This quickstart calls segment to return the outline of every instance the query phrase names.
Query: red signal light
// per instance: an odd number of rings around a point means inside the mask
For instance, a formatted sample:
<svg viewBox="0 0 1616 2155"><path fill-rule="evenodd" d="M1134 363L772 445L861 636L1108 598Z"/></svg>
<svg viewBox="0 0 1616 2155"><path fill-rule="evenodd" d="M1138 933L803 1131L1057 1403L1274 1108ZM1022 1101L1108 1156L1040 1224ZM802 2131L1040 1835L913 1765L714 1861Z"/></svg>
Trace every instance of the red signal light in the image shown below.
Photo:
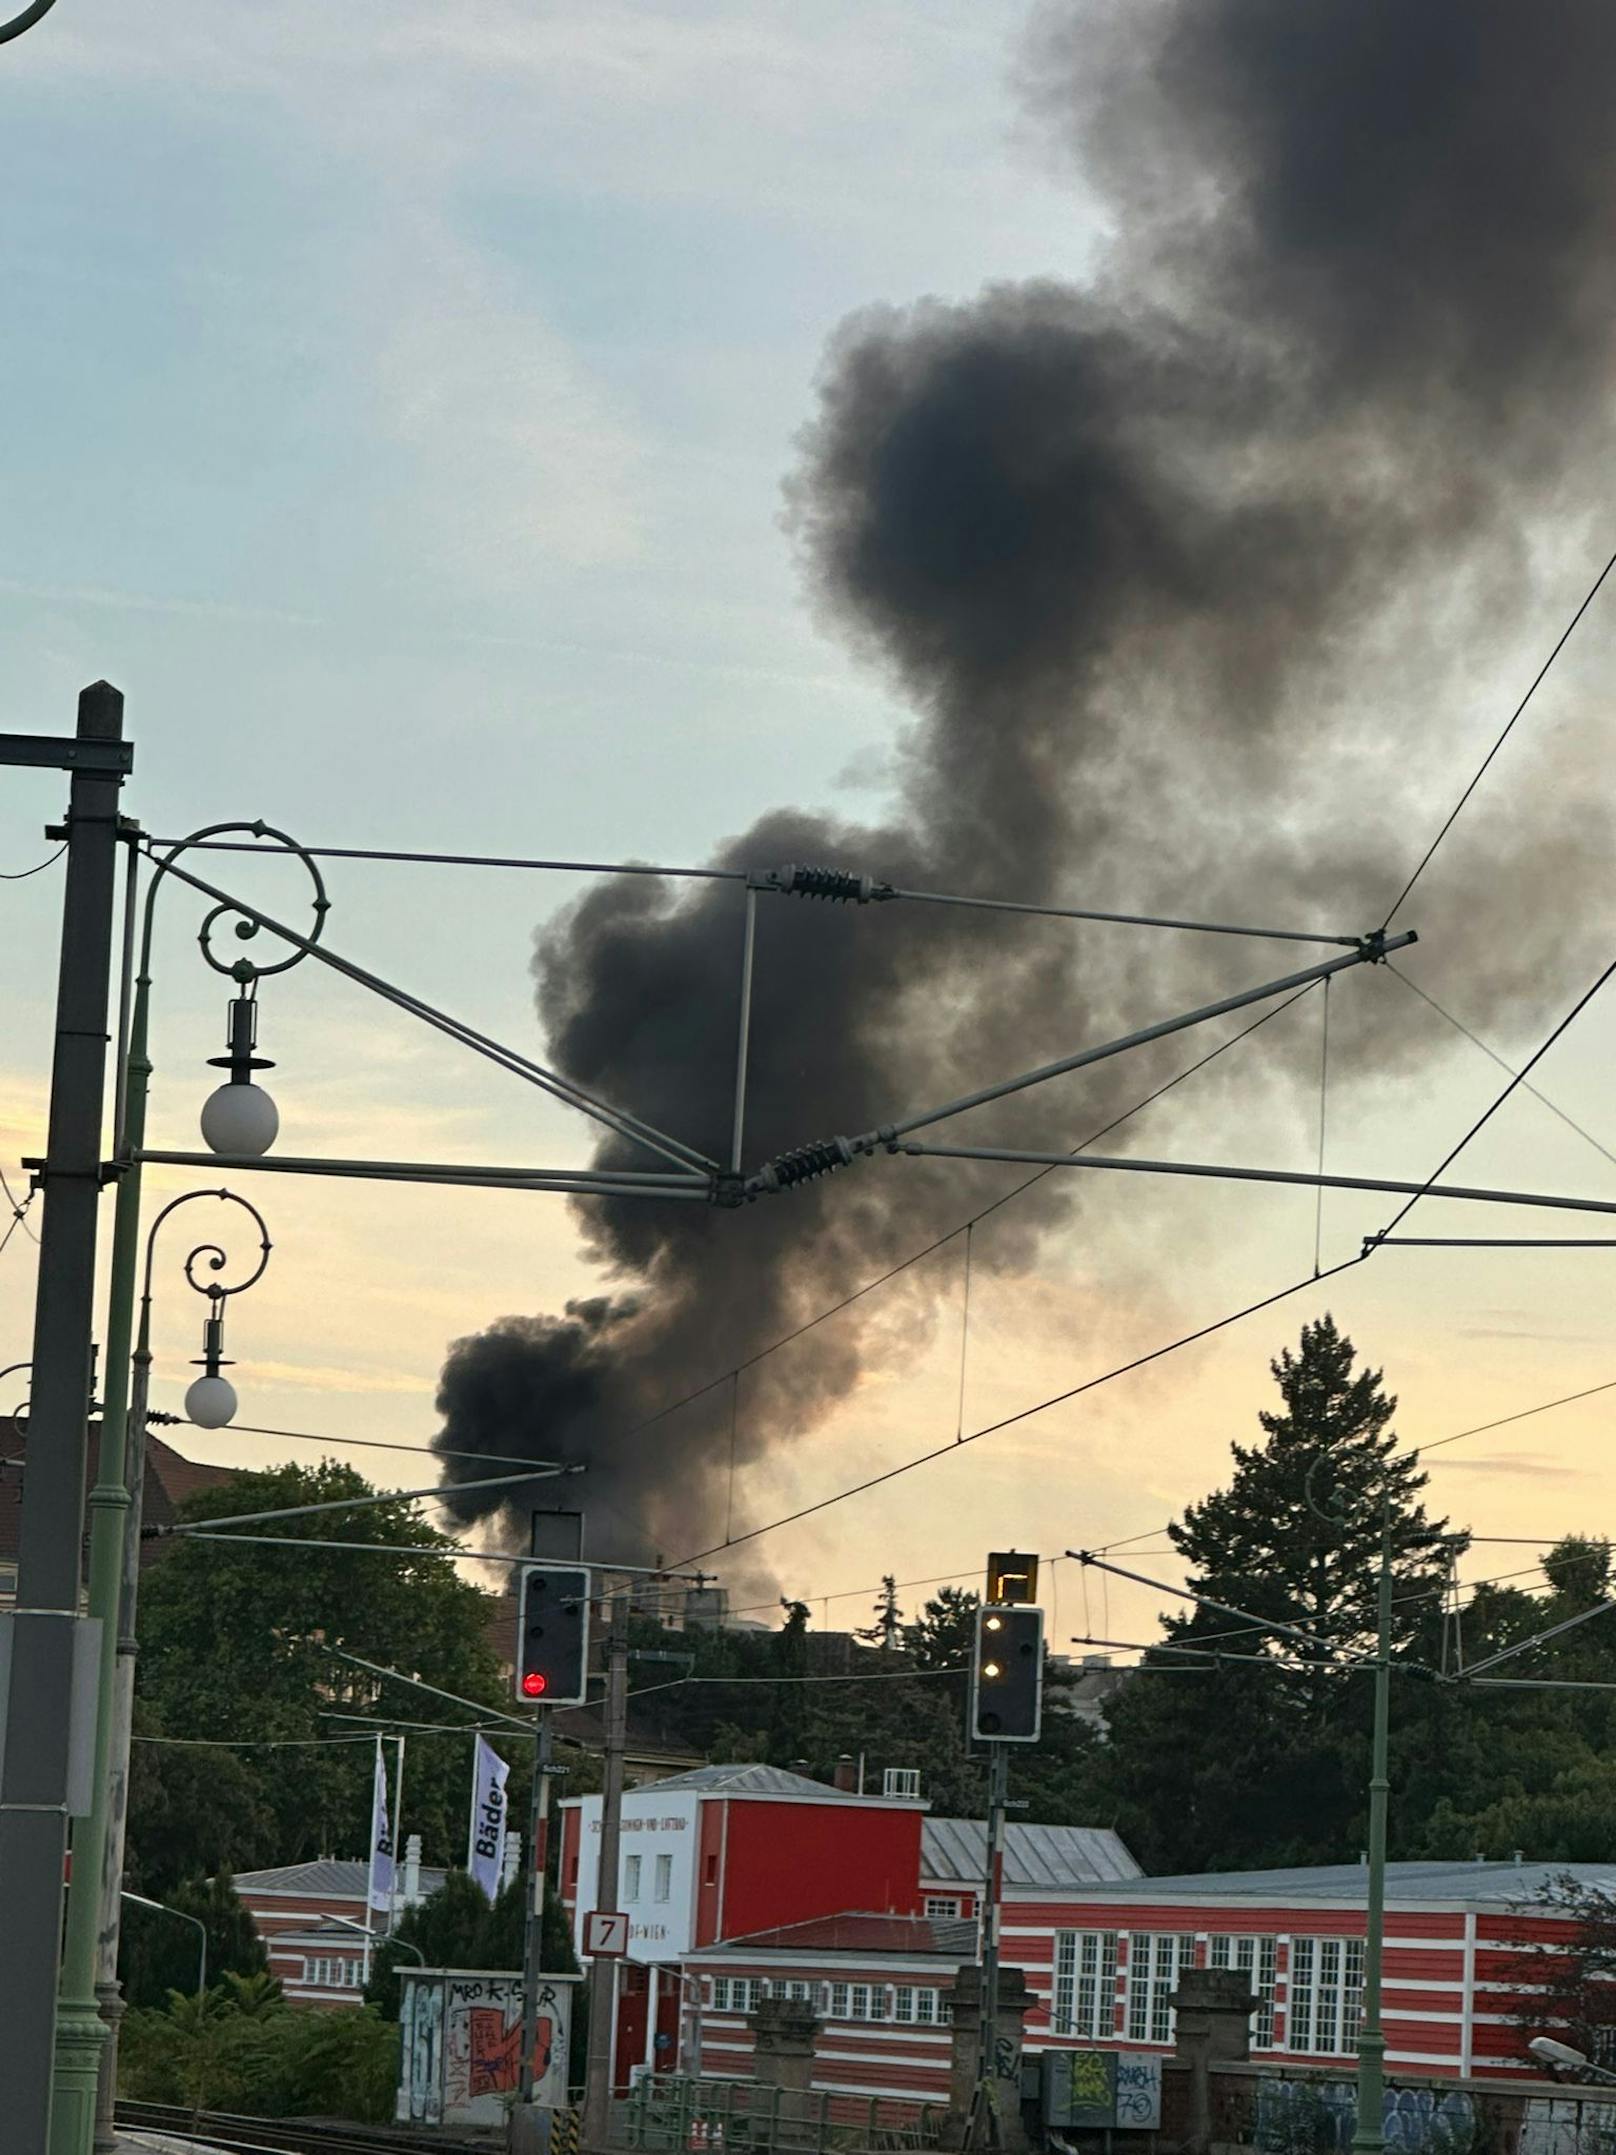
<svg viewBox="0 0 1616 2155"><path fill-rule="evenodd" d="M521 1688L525 1697L536 1698L542 1696L548 1687L548 1679L542 1672L529 1670L522 1675Z"/></svg>

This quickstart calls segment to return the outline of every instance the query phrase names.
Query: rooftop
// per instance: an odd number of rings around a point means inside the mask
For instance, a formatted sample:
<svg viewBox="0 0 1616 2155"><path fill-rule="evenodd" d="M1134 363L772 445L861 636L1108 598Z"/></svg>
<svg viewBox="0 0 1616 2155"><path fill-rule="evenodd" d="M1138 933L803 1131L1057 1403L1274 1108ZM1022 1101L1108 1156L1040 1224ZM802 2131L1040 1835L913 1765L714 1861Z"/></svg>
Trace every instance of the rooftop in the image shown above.
<svg viewBox="0 0 1616 2155"><path fill-rule="evenodd" d="M828 1784L788 1770L761 1763L708 1764L670 1777L655 1784L659 1793L685 1791L718 1794L797 1797L836 1800L866 1804L898 1801L834 1788Z"/></svg>
<svg viewBox="0 0 1616 2155"><path fill-rule="evenodd" d="M318 1858L310 1861L237 1874L234 1881L237 1892L350 1900L364 1902L368 1880L368 1866L364 1859ZM446 1874L443 1870L424 1866L420 1870L420 1891L424 1897L441 1888Z"/></svg>
<svg viewBox="0 0 1616 2155"><path fill-rule="evenodd" d="M1473 1861L1399 1861L1386 1864L1387 1903L1443 1902L1511 1907L1537 1900L1552 1879L1569 1876L1581 1884L1616 1892L1616 1863L1533 1863ZM1230 1902L1251 1899L1289 1903L1361 1903L1367 1894L1368 1867L1359 1863L1157 1877L1137 1877L1131 1885L1101 1887L1091 1896L1096 1899Z"/></svg>
<svg viewBox="0 0 1616 2155"><path fill-rule="evenodd" d="M171 1525L181 1504L196 1491L230 1484L237 1477L232 1469L188 1458L147 1430L143 1515L148 1526ZM12 1562L17 1556L22 1474L15 1466L0 1474L0 1561ZM0 1414L0 1461L26 1463L26 1417ZM85 1489L96 1479L101 1424L91 1421L86 1452ZM141 1546L142 1564L166 1553L172 1544L148 1538Z"/></svg>
<svg viewBox="0 0 1616 2155"><path fill-rule="evenodd" d="M1136 1879L1141 1869L1114 1829L1010 1823L1006 1828L1003 1878L1007 1886L1064 1886ZM928 1816L923 1825L921 1871L926 1880L981 1886L986 1862L986 1823Z"/></svg>
<svg viewBox="0 0 1616 2155"><path fill-rule="evenodd" d="M974 1921L931 1919L872 1912L847 1912L726 1939L705 1950L741 1953L763 1951L810 1952L843 1952L860 1956L904 1954L959 1960L975 1957L977 1931Z"/></svg>

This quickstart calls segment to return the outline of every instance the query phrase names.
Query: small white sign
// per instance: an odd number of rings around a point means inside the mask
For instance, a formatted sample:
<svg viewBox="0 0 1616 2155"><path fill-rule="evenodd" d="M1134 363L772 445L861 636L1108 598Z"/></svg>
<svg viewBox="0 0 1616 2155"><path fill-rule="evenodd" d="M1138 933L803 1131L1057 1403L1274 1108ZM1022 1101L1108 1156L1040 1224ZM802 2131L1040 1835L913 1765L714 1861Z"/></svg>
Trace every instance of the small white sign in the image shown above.
<svg viewBox="0 0 1616 2155"><path fill-rule="evenodd" d="M592 1911L585 1916L583 1950L588 1957L613 1957L625 1955L628 1945L629 1921L627 1913L601 1913Z"/></svg>
<svg viewBox="0 0 1616 2155"><path fill-rule="evenodd" d="M1118 2054L1116 2084L1116 2123L1119 2128L1159 2130L1161 2117L1162 2061L1160 2056Z"/></svg>

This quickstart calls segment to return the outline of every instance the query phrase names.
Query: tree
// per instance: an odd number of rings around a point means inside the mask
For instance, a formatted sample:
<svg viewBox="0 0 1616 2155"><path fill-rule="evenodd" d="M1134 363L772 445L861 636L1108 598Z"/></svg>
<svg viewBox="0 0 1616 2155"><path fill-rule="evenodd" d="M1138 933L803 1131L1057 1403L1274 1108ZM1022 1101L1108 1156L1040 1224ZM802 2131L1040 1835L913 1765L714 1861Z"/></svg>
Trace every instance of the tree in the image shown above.
<svg viewBox="0 0 1616 2155"><path fill-rule="evenodd" d="M202 1941L193 1923L138 1904L126 1903L120 1934L119 1973L130 2006L158 2006L173 1992L190 1997L197 1989ZM168 1894L162 1906L202 1921L206 1928L209 1990L232 1979L266 1977L267 1957L253 1918L240 1901L228 1872L209 1880L191 1879Z"/></svg>
<svg viewBox="0 0 1616 2155"><path fill-rule="evenodd" d="M369 1816L372 1754L367 1742L313 1742L345 1732L334 1712L441 1721L408 1693L333 1658L334 1647L404 1670L472 1699L497 1699L497 1661L485 1638L486 1599L454 1570L451 1541L425 1524L410 1504L385 1504L348 1519L342 1511L258 1526L256 1533L299 1543L283 1550L256 1542L179 1538L143 1580L139 1617L141 1729L167 1737L255 1747L185 1752L176 1745L136 1744L141 1767L131 1786L130 1857L149 1887L221 1863L238 1870L364 1848ZM469 1771L468 1738L448 1732L424 1734L411 1745L406 1830L421 1832L428 1860L456 1849L463 1837ZM352 1469L330 1462L238 1476L228 1488L200 1492L186 1507L187 1520L374 1495L370 1485ZM325 1539L357 1538L390 1545L396 1555L306 1546ZM512 1776L513 1801L520 1801L521 1767Z"/></svg>
<svg viewBox="0 0 1616 2155"><path fill-rule="evenodd" d="M1517 2019L1524 2035L1547 2034L1563 2040L1597 2064L1608 2066L1616 2053L1616 1895L1603 1887L1581 1883L1568 1873L1550 1879L1534 1904L1536 1911L1574 1924L1570 1945L1560 1950L1544 1945L1524 1955L1516 1987L1522 1995Z"/></svg>
<svg viewBox="0 0 1616 2155"><path fill-rule="evenodd" d="M894 1574L883 1576L880 1594L874 1606L874 1621L872 1625L855 1631L854 1636L890 1652L902 1645L902 1619L897 1597L897 1586Z"/></svg>
<svg viewBox="0 0 1616 2155"><path fill-rule="evenodd" d="M1281 1406L1259 1412L1260 1444L1232 1446L1235 1468L1229 1484L1186 1510L1167 1532L1187 1564L1191 1589L1223 1605L1304 1630L1318 1648L1204 1607L1163 1622L1168 1644L1207 1646L1208 1660L1190 1667L1184 1655L1158 1652L1106 1708L1110 1742L1102 1770L1123 1829L1147 1870L1166 1871L1347 1859L1361 1847L1366 1803L1370 1682L1330 1663L1361 1658L1373 1645L1383 1506L1387 1517L1394 1577L1394 1648L1407 1663L1425 1666L1440 1648L1440 1609L1450 1556L1465 1544L1419 1502L1426 1480L1414 1458L1395 1455L1395 1406L1377 1369L1354 1369L1355 1348L1326 1314L1271 1364Z"/></svg>
<svg viewBox="0 0 1616 2155"><path fill-rule="evenodd" d="M376 1949L365 1996L389 2021L398 2017L400 1997L399 1969L414 1965L418 1951L427 1966L496 1971L520 1971L525 1960L526 1884L520 1877L502 1889L493 1904L464 1870L449 1870L439 1891L405 1910L394 1932ZM547 1971L576 1972L577 1966L565 1910L547 1881L543 1934L543 1965Z"/></svg>

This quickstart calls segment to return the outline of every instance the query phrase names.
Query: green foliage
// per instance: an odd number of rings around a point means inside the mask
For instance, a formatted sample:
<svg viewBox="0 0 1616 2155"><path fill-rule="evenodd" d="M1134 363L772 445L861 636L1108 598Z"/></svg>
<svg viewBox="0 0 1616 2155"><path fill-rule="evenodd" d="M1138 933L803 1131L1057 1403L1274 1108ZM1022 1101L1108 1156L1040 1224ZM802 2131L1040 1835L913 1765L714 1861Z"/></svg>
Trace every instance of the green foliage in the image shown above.
<svg viewBox="0 0 1616 2155"><path fill-rule="evenodd" d="M365 1996L388 2020L397 2020L400 2000L399 1969L415 1965L501 1972L522 1970L525 1938L525 1891L520 1878L502 1890L492 1906L474 1880L464 1870L451 1870L438 1891L405 1911L393 1935L377 1947ZM543 1935L543 1965L548 1971L576 1972L577 1966L565 1913L555 1893L547 1888Z"/></svg>
<svg viewBox="0 0 1616 2155"><path fill-rule="evenodd" d="M137 1742L130 1805L130 1862L143 1890L161 1892L181 1877L226 1866L237 1871L363 1847L369 1818L372 1754L365 1743L309 1744L340 1731L330 1712L415 1714L411 1694L331 1658L336 1646L476 1699L498 1698L497 1662L484 1637L485 1598L458 1576L446 1552L453 1546L405 1503L359 1513L365 1540L396 1545L400 1556L185 1539L174 1544L143 1580L139 1612L140 1736L296 1741L296 1747L237 1752ZM468 1738L457 1732L423 1732L411 1742L406 1830L421 1832L428 1861L462 1845L469 1771ZM189 1518L370 1496L372 1486L347 1466L327 1462L242 1475L230 1487L201 1492L185 1507ZM284 1523L291 1539L340 1538L357 1523L339 1512ZM521 1801L523 1774L512 1776L512 1801Z"/></svg>
<svg viewBox="0 0 1616 2155"><path fill-rule="evenodd" d="M199 1974L201 1938L194 1924L137 1904L125 1901L120 1936L119 1973L127 2002L133 2007L159 2006L171 1993L194 1994ZM251 1916L239 1900L228 1871L209 1880L194 1878L183 1882L165 1896L164 1906L201 1920L206 1927L209 1983L224 1979L268 1982L266 1954Z"/></svg>
<svg viewBox="0 0 1616 2155"><path fill-rule="evenodd" d="M123 2022L119 2053L119 2093L125 2099L211 2108L264 2117L322 2115L378 2124L392 2117L398 2076L398 2033L371 2010L296 2011L255 1998L245 2011L228 1985L198 2000L175 1995L167 2011L132 2010Z"/></svg>
<svg viewBox="0 0 1616 2155"><path fill-rule="evenodd" d="M1108 1705L1102 1791L1146 1871L1170 1872L1344 1859L1362 1845L1371 1702L1368 1676L1329 1670L1303 1646L1204 1608L1163 1625L1174 1646L1203 1642L1253 1660L1214 1658L1188 1675L1181 1656L1151 1655L1152 1672L1127 1684ZM1372 1650L1383 1504L1387 1505L1394 1574L1394 1648L1409 1664L1427 1665L1438 1650L1440 1597L1452 1538L1418 1501L1426 1479L1413 1459L1394 1454L1395 1405L1374 1369L1354 1369L1354 1346L1325 1315L1271 1365L1282 1406L1258 1413L1263 1442L1233 1447L1235 1470L1228 1485L1187 1510L1167 1532L1188 1565L1192 1586L1213 1601L1303 1628L1353 1658ZM1407 1766L1412 1724L1425 1714L1430 1691L1412 1671L1399 1679L1397 1719ZM1431 1756L1430 1728L1414 1755Z"/></svg>

